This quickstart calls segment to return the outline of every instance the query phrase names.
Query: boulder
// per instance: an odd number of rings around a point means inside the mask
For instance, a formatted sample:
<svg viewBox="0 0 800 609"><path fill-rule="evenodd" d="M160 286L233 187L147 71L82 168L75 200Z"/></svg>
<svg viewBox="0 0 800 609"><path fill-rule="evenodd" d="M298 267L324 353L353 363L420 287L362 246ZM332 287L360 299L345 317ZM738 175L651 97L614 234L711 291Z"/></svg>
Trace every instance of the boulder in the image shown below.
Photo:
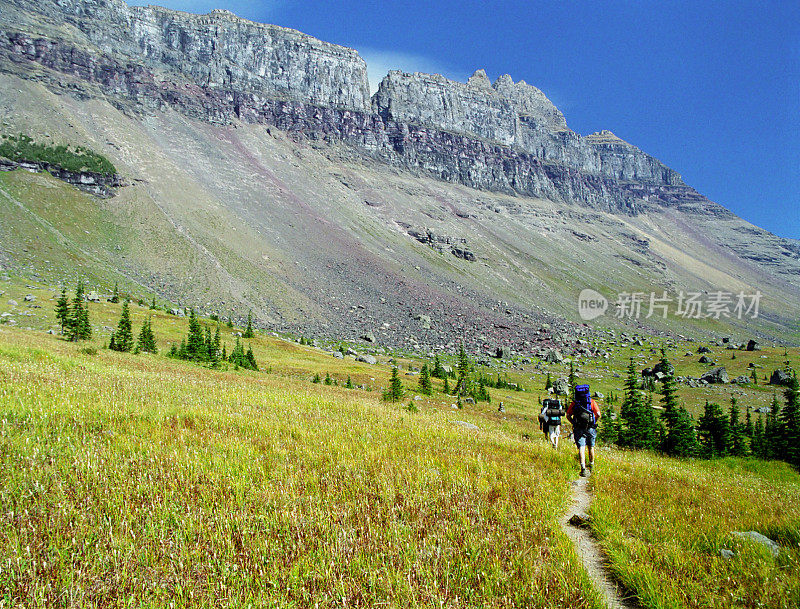
<svg viewBox="0 0 800 609"><path fill-rule="evenodd" d="M747 344L746 349L748 351L756 351L761 349L761 348L757 341L750 339Z"/></svg>
<svg viewBox="0 0 800 609"><path fill-rule="evenodd" d="M333 357L337 359L343 359L344 355L339 351L334 351L332 354Z"/></svg>
<svg viewBox="0 0 800 609"><path fill-rule="evenodd" d="M372 343L376 342L376 340L375 336L372 332L368 332L359 337L364 341Z"/></svg>
<svg viewBox="0 0 800 609"><path fill-rule="evenodd" d="M36 298L34 295L30 294L29 294L24 297L24 301L27 302L32 302L36 300Z"/></svg>
<svg viewBox="0 0 800 609"><path fill-rule="evenodd" d="M704 364L708 364L712 363L712 361L708 356L704 355L699 358L698 362Z"/></svg>
<svg viewBox="0 0 800 609"><path fill-rule="evenodd" d="M735 553L732 551L728 549L722 548L719 552L720 556L725 559L729 560L735 557Z"/></svg>
<svg viewBox="0 0 800 609"><path fill-rule="evenodd" d="M751 383L752 379L746 375L742 375L735 378L731 381L732 383L740 385L747 385Z"/></svg>
<svg viewBox="0 0 800 609"><path fill-rule="evenodd" d="M543 358L545 362L550 363L560 363L564 360L563 356L559 350L555 349L549 349L545 354L544 358Z"/></svg>
<svg viewBox="0 0 800 609"><path fill-rule="evenodd" d="M769 384L783 386L788 386L791 379L791 375L787 370L783 369L776 369L772 374L769 381Z"/></svg>
<svg viewBox="0 0 800 609"><path fill-rule="evenodd" d="M700 346L697 350L697 353L700 354L706 353L710 353L711 351L708 347L704 346Z"/></svg>
<svg viewBox="0 0 800 609"><path fill-rule="evenodd" d="M554 381L553 385L554 393L562 395L568 395L570 392L570 387L568 379L566 377L562 377Z"/></svg>
<svg viewBox="0 0 800 609"><path fill-rule="evenodd" d="M708 371L700 377L700 382L704 381L710 384L723 384L729 382L728 374L725 367L718 367Z"/></svg>
<svg viewBox="0 0 800 609"><path fill-rule="evenodd" d="M369 354L361 354L356 357L356 361L366 363L372 365L377 364L377 359L373 356Z"/></svg>
<svg viewBox="0 0 800 609"><path fill-rule="evenodd" d="M756 531L749 531L745 532L733 531L731 534L742 539L748 539L764 546L775 558L780 554L780 546L771 539Z"/></svg>
<svg viewBox="0 0 800 609"><path fill-rule="evenodd" d="M568 522L573 526L581 528L587 528L591 527L592 517L585 513L576 513L571 516Z"/></svg>
<svg viewBox="0 0 800 609"><path fill-rule="evenodd" d="M475 430L479 430L479 427L477 425L464 421L457 420L453 422L468 429ZM455 407L455 405L452 406Z"/></svg>

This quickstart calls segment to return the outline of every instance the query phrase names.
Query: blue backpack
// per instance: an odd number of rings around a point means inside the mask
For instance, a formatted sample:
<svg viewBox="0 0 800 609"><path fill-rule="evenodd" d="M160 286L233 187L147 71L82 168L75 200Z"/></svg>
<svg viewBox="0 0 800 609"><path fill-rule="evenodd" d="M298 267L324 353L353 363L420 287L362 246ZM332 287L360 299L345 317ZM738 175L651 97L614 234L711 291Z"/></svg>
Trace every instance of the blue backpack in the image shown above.
<svg viewBox="0 0 800 609"><path fill-rule="evenodd" d="M573 417L577 424L583 427L592 427L596 424L595 415L591 406L591 398L590 389L588 384L575 386L575 412Z"/></svg>

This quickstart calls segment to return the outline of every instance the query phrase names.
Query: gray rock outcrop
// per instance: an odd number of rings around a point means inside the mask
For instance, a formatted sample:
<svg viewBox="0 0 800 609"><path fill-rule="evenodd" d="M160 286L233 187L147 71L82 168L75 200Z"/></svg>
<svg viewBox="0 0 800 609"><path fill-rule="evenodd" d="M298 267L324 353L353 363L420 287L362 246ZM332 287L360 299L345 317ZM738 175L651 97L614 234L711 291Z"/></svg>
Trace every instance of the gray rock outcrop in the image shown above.
<svg viewBox="0 0 800 609"><path fill-rule="evenodd" d="M723 384L729 382L729 377L725 367L719 367L708 371L700 377L700 380L712 384Z"/></svg>

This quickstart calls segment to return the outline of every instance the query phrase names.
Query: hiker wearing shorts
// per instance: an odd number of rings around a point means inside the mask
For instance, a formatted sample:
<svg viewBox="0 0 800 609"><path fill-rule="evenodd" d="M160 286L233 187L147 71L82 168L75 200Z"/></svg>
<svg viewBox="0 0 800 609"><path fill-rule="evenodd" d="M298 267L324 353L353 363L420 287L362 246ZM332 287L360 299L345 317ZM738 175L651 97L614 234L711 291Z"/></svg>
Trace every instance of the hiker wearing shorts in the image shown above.
<svg viewBox="0 0 800 609"><path fill-rule="evenodd" d="M565 414L561 407L561 402L557 399L544 399L543 406L539 416L540 424L542 430L548 438L552 446L557 449L560 436L560 427L561 417Z"/></svg>
<svg viewBox="0 0 800 609"><path fill-rule="evenodd" d="M575 389L575 399L570 404L567 411L567 417L573 426L574 441L578 449L581 469L580 474L583 478L587 476L586 461L586 453L588 447L589 469L594 466L594 448L597 430L597 425L601 417L600 409L595 401L591 397L588 385L577 385Z"/></svg>

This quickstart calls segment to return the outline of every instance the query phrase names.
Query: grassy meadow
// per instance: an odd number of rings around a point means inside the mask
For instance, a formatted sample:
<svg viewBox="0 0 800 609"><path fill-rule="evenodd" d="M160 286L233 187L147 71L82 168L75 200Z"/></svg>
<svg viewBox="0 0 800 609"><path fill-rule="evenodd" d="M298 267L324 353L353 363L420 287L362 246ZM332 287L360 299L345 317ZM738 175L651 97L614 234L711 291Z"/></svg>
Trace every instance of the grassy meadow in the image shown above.
<svg viewBox="0 0 800 609"><path fill-rule="evenodd" d="M455 409L436 379L434 396L415 396L417 376L402 376L408 395L397 405L381 402L381 388L388 385L387 355L374 367L259 333L250 343L262 372L214 370L162 355L186 334L187 320L132 305L134 335L151 315L161 355L120 354L103 348L122 305L89 303L95 337L88 343L70 343L41 331L54 328L52 288L0 283L0 312L13 309L18 328L0 324L0 607L289 607L366 606L419 607L603 607L558 521L569 505L570 484L577 472L574 449L565 439L558 451L549 448L535 421L547 369L563 375L564 366L510 366L503 372L529 389L525 392L491 390L493 401ZM648 607L796 607L800 602L800 476L785 465L752 460L684 461L601 448L593 478L595 530L619 579ZM626 345L605 362L579 362L579 377L602 390L619 392L631 348ZM758 530L783 547L777 559L753 544L732 538L730 531ZM759 360L766 369L784 358L782 347L749 354L737 352L736 366ZM310 383L311 377L330 373L340 386ZM223 341L231 351L234 330L222 326ZM396 356L403 370L422 361ZM721 547L737 552L731 561L719 557ZM346 377L367 389L344 389ZM27 293L36 295L34 303L22 303ZM496 411L499 399L506 403L506 413Z"/></svg>

